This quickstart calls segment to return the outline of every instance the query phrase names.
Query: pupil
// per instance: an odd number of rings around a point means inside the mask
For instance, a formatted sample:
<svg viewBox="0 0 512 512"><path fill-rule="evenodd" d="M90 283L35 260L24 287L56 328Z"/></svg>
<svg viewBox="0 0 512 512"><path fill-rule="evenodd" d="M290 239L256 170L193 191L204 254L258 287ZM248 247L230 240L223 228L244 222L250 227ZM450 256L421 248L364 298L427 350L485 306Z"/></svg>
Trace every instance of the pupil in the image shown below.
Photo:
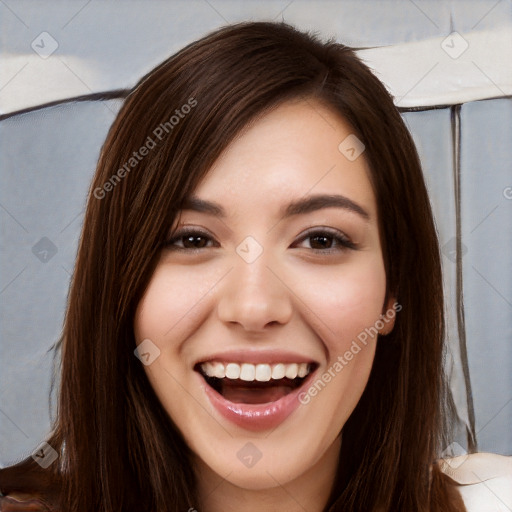
<svg viewBox="0 0 512 512"><path fill-rule="evenodd" d="M198 239L199 241L202 239L204 243L204 237L200 236L202 235L196 236L190 235L185 238L185 242L184 244L186 247L188 242L190 242L191 245L195 247L193 248L201 248L205 245L203 244L205 243L197 245Z"/></svg>
<svg viewBox="0 0 512 512"><path fill-rule="evenodd" d="M331 245L329 242L330 238L325 236L316 236L311 238L312 241L317 240L321 240L324 242L320 243L321 248L330 248L330 244ZM314 247L315 244L313 243L311 244L313 248L317 248L319 247ZM327 243L322 243L325 242Z"/></svg>

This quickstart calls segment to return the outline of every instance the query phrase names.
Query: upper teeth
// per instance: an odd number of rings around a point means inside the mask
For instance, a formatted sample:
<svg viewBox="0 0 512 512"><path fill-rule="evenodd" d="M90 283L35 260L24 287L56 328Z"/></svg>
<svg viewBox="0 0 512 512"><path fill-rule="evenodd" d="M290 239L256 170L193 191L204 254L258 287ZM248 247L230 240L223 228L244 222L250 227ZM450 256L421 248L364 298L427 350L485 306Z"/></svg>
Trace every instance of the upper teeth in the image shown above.
<svg viewBox="0 0 512 512"><path fill-rule="evenodd" d="M310 373L310 368L308 363L298 363L285 364L281 363L275 364L256 364L244 363L240 364L236 363L206 362L201 364L201 368L204 374L209 377L236 379L247 381L257 381L264 382L285 378L294 379L297 377L303 378Z"/></svg>

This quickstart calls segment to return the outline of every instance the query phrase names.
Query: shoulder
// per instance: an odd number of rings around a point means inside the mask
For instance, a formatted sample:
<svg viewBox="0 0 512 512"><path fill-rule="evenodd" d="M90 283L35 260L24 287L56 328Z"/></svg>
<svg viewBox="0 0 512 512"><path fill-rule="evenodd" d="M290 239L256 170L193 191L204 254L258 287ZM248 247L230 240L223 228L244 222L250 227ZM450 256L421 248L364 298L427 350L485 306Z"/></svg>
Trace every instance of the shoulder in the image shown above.
<svg viewBox="0 0 512 512"><path fill-rule="evenodd" d="M473 454L438 460L441 471L451 478L455 483L463 499L468 512L509 512L512 508L512 457L488 453L475 453Z"/></svg>
<svg viewBox="0 0 512 512"><path fill-rule="evenodd" d="M14 465L0 469L0 512L58 512L59 490L60 486L57 478L51 471L42 468L30 457Z"/></svg>

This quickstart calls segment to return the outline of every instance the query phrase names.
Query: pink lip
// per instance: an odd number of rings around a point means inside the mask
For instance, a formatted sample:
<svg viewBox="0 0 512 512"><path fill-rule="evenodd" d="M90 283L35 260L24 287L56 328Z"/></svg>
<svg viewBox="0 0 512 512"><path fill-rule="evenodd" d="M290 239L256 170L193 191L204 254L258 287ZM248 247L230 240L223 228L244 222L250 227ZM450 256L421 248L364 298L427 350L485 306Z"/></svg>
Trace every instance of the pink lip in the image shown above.
<svg viewBox="0 0 512 512"><path fill-rule="evenodd" d="M198 376L202 382L203 388L209 400L216 410L225 418L238 426L248 430L254 431L271 429L276 427L280 424L297 409L300 404L298 397L303 389L306 389L316 371L308 375L301 386L277 401L263 404L254 404L234 403L227 400L204 381L200 374Z"/></svg>

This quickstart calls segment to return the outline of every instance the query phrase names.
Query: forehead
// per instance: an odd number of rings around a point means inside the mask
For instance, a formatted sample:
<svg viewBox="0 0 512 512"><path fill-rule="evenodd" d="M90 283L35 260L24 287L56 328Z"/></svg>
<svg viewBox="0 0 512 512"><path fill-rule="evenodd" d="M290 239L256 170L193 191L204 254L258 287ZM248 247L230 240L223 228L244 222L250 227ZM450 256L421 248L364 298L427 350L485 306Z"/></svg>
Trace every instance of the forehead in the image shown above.
<svg viewBox="0 0 512 512"><path fill-rule="evenodd" d="M361 206L372 218L376 218L376 205L373 190L368 176L369 170L363 154L354 159L353 153L346 153L347 146L357 144L352 128L340 115L317 101L311 99L284 103L254 122L233 141L220 156L194 192L194 196L222 203L228 215L250 207L258 207L262 212L272 212L282 214L282 203L309 195L338 194ZM361 146L353 146L357 152Z"/></svg>

